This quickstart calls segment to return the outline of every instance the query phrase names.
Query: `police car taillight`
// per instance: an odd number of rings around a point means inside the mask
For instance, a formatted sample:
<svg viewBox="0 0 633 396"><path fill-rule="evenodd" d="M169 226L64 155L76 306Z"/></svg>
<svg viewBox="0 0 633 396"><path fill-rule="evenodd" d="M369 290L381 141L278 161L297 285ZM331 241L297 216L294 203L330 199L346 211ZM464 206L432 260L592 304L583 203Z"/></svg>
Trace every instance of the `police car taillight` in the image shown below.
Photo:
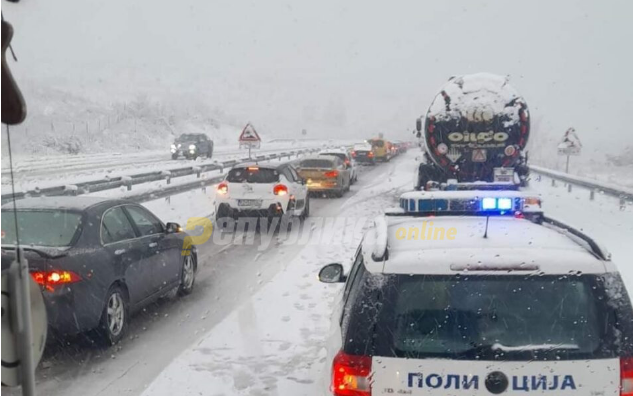
<svg viewBox="0 0 633 396"><path fill-rule="evenodd" d="M331 391L335 396L367 396L371 395L370 377L371 371L371 364L372 360L370 356L349 355L340 350L333 360Z"/></svg>
<svg viewBox="0 0 633 396"><path fill-rule="evenodd" d="M625 358L621 358L620 362L621 370L621 375L620 373L621 381L621 385L620 396L633 396L633 357L627 357Z"/></svg>

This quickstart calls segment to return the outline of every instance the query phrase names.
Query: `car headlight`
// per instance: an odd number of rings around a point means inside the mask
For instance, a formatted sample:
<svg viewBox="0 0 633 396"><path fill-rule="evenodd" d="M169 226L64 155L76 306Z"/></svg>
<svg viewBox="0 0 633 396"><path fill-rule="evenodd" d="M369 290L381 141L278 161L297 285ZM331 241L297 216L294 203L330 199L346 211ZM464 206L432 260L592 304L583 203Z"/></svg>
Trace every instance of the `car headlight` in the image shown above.
<svg viewBox="0 0 633 396"><path fill-rule="evenodd" d="M177 147L179 148L183 145L180 144L178 144Z"/></svg>
<svg viewBox="0 0 633 396"><path fill-rule="evenodd" d="M196 145L192 144L190 145L189 146L189 150L194 150L196 149Z"/></svg>
<svg viewBox="0 0 633 396"><path fill-rule="evenodd" d="M171 149L176 149L177 148L175 144L171 144Z"/></svg>

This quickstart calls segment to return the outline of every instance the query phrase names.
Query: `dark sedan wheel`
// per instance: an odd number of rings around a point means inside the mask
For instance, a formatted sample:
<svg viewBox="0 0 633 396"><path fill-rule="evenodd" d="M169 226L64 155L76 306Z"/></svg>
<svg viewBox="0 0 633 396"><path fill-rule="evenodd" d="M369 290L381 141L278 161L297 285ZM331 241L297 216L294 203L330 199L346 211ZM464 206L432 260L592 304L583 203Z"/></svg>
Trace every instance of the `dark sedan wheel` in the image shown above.
<svg viewBox="0 0 633 396"><path fill-rule="evenodd" d="M106 300L105 306L98 331L101 339L106 345L113 345L119 342L123 337L127 327L129 309L128 311L127 296L119 286L113 286L109 291Z"/></svg>
<svg viewBox="0 0 633 396"><path fill-rule="evenodd" d="M178 159L178 155L179 154L175 153L173 154L172 154L171 158L174 160Z"/></svg>
<svg viewBox="0 0 633 396"><path fill-rule="evenodd" d="M195 281L196 269L196 265L195 258L193 254L189 254L188 256L184 256L183 259L182 271L181 282L178 291L178 295L186 295L190 294L193 290L194 285Z"/></svg>

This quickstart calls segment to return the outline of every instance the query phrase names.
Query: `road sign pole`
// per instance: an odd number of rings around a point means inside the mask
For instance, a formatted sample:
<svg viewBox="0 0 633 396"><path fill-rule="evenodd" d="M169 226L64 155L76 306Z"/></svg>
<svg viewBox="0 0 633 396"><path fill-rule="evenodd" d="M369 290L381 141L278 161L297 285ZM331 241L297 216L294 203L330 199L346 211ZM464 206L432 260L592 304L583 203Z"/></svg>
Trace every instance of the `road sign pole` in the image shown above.
<svg viewBox="0 0 633 396"><path fill-rule="evenodd" d="M569 168L570 156L568 153L566 160L566 168L565 172L568 173L569 173Z"/></svg>

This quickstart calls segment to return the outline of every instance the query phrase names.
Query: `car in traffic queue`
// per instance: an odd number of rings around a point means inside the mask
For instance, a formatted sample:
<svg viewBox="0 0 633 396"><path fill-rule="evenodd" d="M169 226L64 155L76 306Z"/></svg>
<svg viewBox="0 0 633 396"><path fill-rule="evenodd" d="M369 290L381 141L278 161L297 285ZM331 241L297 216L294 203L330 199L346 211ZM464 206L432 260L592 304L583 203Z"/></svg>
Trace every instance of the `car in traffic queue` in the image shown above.
<svg viewBox="0 0 633 396"><path fill-rule="evenodd" d="M395 154L392 148L392 144L388 141L382 138L375 138L373 139L369 139L368 142L372 146L376 161L380 161L385 162L390 161Z"/></svg>
<svg viewBox="0 0 633 396"><path fill-rule="evenodd" d="M350 172L350 183L355 183L358 179L358 174L355 161L349 151L345 149L329 149L329 150L320 151L319 155L332 156L338 157L344 162L345 166Z"/></svg>
<svg viewBox="0 0 633 396"><path fill-rule="evenodd" d="M307 186L291 162L286 162L279 164L267 164L247 163L234 166L227 174L223 181L217 185L215 200L215 215L217 220L229 218L236 219L240 217L254 217L272 219L287 215L304 218L310 215L310 203Z"/></svg>
<svg viewBox="0 0 633 396"><path fill-rule="evenodd" d="M204 156L208 158L212 158L214 145L213 141L208 138L206 134L198 133L185 133L176 138L170 149L172 157L172 159L178 159L180 155L188 159L196 159L201 156Z"/></svg>
<svg viewBox="0 0 633 396"><path fill-rule="evenodd" d="M360 144L355 144L352 149L351 154L355 161L360 164L364 164L375 165L376 161L376 158L373 147L367 143Z"/></svg>
<svg viewBox="0 0 633 396"><path fill-rule="evenodd" d="M100 340L109 345L117 343L123 338L132 313L174 290L180 295L190 294L193 290L197 267L197 252L194 246L183 255L186 234L177 223L165 224L147 209L136 203L117 199L77 196L73 197L46 197L22 199L2 206L2 269L8 268L16 255L16 248L19 235L19 247L24 250L32 278L41 287L51 332L62 337L94 330Z"/></svg>
<svg viewBox="0 0 633 396"><path fill-rule="evenodd" d="M325 193L332 194L336 197L342 197L346 192L350 190L351 180L351 172L344 162L338 156L324 155L315 155L302 158L297 167L300 176L305 180L309 192L314 193Z"/></svg>
<svg viewBox="0 0 633 396"><path fill-rule="evenodd" d="M633 394L633 310L620 274L607 253L592 238L569 226L545 216L540 209L540 199L518 191L434 191L405 193L400 199L400 208L389 210L369 229L357 251L348 272L338 263L326 265L318 275L323 283L346 283L338 298L332 318L332 329L327 344L327 372L322 387L324 395L499 395L547 394L588 396Z"/></svg>

